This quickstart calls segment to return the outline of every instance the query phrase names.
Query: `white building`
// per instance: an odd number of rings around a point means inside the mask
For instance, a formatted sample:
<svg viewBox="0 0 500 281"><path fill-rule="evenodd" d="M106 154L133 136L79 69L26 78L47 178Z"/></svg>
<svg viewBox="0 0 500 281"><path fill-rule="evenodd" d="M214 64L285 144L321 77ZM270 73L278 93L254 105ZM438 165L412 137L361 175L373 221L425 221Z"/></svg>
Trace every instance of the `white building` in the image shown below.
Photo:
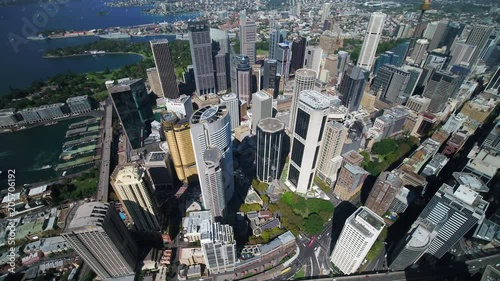
<svg viewBox="0 0 500 281"><path fill-rule="evenodd" d="M225 105L229 112L231 123L231 129L234 130L238 127L240 126L239 100L238 99L237 95L234 93L230 93L219 97L221 98L220 99L220 103L221 105Z"/></svg>
<svg viewBox="0 0 500 281"><path fill-rule="evenodd" d="M329 112L330 100L327 96L312 90L302 91L299 95L299 100L293 134L291 140L292 144L291 151L290 164L288 170L287 185L294 191L301 194L306 194L312 185L314 176L316 169L316 164L321 144L323 140L323 134Z"/></svg>
<svg viewBox="0 0 500 281"><path fill-rule="evenodd" d="M166 99L166 103L165 103L167 110L175 112L180 118L181 119L185 118L189 118L193 112L193 109L191 97L186 95L182 95L178 97L180 98L174 99Z"/></svg>
<svg viewBox="0 0 500 281"><path fill-rule="evenodd" d="M331 255L330 261L345 274L349 275L357 271L370 249L376 241L379 235L385 226L385 222L382 218L366 207L362 206L354 213L349 217L345 223L339 238Z"/></svg>
<svg viewBox="0 0 500 281"><path fill-rule="evenodd" d="M90 101L87 95L85 95L81 96L71 97L66 100L66 103L69 109L72 114L80 114L90 112L92 109Z"/></svg>
<svg viewBox="0 0 500 281"><path fill-rule="evenodd" d="M200 176L200 185L202 193L204 207L209 210L213 209L224 210L226 204L232 197L234 192L233 159L231 137L231 128L229 112L226 107L212 106L207 106L198 110L193 113L190 120L191 134L196 162L197 171ZM224 198L212 198L210 188L214 186L208 182L208 177L203 178L202 175L207 175L207 166L204 158L205 152L209 147L214 148L218 148L222 154L222 176ZM218 213L213 216L219 216L223 214Z"/></svg>
<svg viewBox="0 0 500 281"><path fill-rule="evenodd" d="M296 71L295 74L294 84L293 88L292 103L290 111L291 115L290 123L289 127L289 131L293 133L293 129L295 121L296 113L299 101L299 94L303 91L308 90L312 90L314 89L317 72L311 69L304 68Z"/></svg>
<svg viewBox="0 0 500 281"><path fill-rule="evenodd" d="M11 108L7 108L9 109L4 109L0 110L0 128L6 128L14 126L17 124L17 120L15 116L15 109Z"/></svg>
<svg viewBox="0 0 500 281"><path fill-rule="evenodd" d="M371 14L370 18L363 43L360 53L359 59L357 65L369 71L371 71L374 61L376 52L382 33L384 27L384 23L386 18L386 14L378 12L375 12Z"/></svg>
<svg viewBox="0 0 500 281"><path fill-rule="evenodd" d="M260 91L253 94L252 101L252 133L256 134L257 125L261 119L272 117L272 99L265 91Z"/></svg>
<svg viewBox="0 0 500 281"><path fill-rule="evenodd" d="M323 180L330 184L336 181L337 174L341 166L342 160L341 154L343 145L347 137L348 133L348 129L338 122L332 121L328 122L325 128L325 134L323 142L319 156L318 163L317 175Z"/></svg>
<svg viewBox="0 0 500 281"><path fill-rule="evenodd" d="M142 167L137 166L118 166L111 175L111 184L115 192L131 217L137 230L142 231L156 231L160 230L159 223L157 217L158 214L154 200L152 197L152 191L146 182L145 178L145 172Z"/></svg>

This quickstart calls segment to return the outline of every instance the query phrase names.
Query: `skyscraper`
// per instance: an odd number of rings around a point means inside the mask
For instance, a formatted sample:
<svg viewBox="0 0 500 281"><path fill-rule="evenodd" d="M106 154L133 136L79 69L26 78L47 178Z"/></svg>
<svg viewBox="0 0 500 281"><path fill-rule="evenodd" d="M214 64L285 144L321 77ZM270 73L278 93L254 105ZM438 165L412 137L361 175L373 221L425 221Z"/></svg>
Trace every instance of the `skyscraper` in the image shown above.
<svg viewBox="0 0 500 281"><path fill-rule="evenodd" d="M194 112L190 120L191 130L191 134L198 173L200 177L200 185L205 208L211 210L215 218L224 216L225 207L227 202L232 198L234 191L233 164L233 158L231 140L231 129L230 118L228 110L225 106L207 106ZM205 152L209 147L221 149L222 157L222 178L224 198L214 198L210 195L214 192L209 189L214 185L208 182L209 178L205 161Z"/></svg>
<svg viewBox="0 0 500 281"><path fill-rule="evenodd" d="M293 56L292 57L290 66L291 68L291 72L295 73L298 69L302 68L305 56L307 40L303 37L298 36L300 37L295 38L293 42L292 43L292 52Z"/></svg>
<svg viewBox="0 0 500 281"><path fill-rule="evenodd" d="M289 42L283 42L285 43L280 43L278 44L278 48L276 52L277 60L278 65L277 69L278 75L279 73L281 77L280 84L280 90L283 90L289 76L291 59L292 59L292 54Z"/></svg>
<svg viewBox="0 0 500 281"><path fill-rule="evenodd" d="M202 95L215 92L216 88L212 55L212 41L211 41L209 28L207 22L189 22L188 25L190 48L195 77L196 89L199 95Z"/></svg>
<svg viewBox="0 0 500 281"><path fill-rule="evenodd" d="M262 85L263 83L263 89L273 88L273 89L277 86L276 83L277 65L277 61L275 60L266 58L264 61L264 71L263 80Z"/></svg>
<svg viewBox="0 0 500 281"><path fill-rule="evenodd" d="M369 71L371 71L374 61L376 52L383 30L386 17L386 14L378 12L375 12L371 14L370 18L361 50L357 65Z"/></svg>
<svg viewBox="0 0 500 281"><path fill-rule="evenodd" d="M355 111L359 109L364 91L366 80L369 73L368 71L360 67L349 64L344 72L343 77L341 83L339 87L339 92L342 97L342 101L343 105L347 108L349 113Z"/></svg>
<svg viewBox="0 0 500 281"><path fill-rule="evenodd" d="M144 178L145 176L144 168L134 165L132 166L117 166L111 175L111 179L110 182L121 203L126 209L133 221L136 229L140 231L159 231L160 227L157 216L158 216L157 207L152 195L152 189Z"/></svg>
<svg viewBox="0 0 500 281"><path fill-rule="evenodd" d="M330 18L331 8L331 4L329 3L324 3L322 8L321 15L321 25L329 16Z"/></svg>
<svg viewBox="0 0 500 281"><path fill-rule="evenodd" d="M282 153L283 149L283 140L285 125L280 119L268 117L260 120L257 126L257 157L256 161L257 177L260 181L269 183L279 178L282 171L284 162Z"/></svg>
<svg viewBox="0 0 500 281"><path fill-rule="evenodd" d="M324 128L326 124L330 103L330 99L326 96L316 91L310 90L300 92L292 140L292 144L290 162L287 181L291 189L301 194L306 194L312 185L316 168L316 164L323 137Z"/></svg>
<svg viewBox="0 0 500 281"><path fill-rule="evenodd" d="M307 68L312 70L316 72L318 76L321 69L322 58L324 53L322 49L323 48L321 48L317 46L307 46L304 61L304 68Z"/></svg>
<svg viewBox="0 0 500 281"><path fill-rule="evenodd" d="M228 110L230 116L231 124L231 129L233 130L240 126L240 117L239 108L240 110L239 101L237 95L234 93L230 93L219 97L221 98L220 99L220 103L221 105L225 105Z"/></svg>
<svg viewBox="0 0 500 281"><path fill-rule="evenodd" d="M338 172L340 168L342 161L341 153L343 145L347 137L348 129L340 123L335 121L331 121L327 123L325 129L325 133L319 156L317 172L317 176L328 184L331 184L336 181Z"/></svg>
<svg viewBox="0 0 500 281"><path fill-rule="evenodd" d="M470 64L473 65L479 60L484 48L485 48L488 40L494 28L493 26L481 25L474 25L465 43L467 44L477 46L472 57Z"/></svg>
<svg viewBox="0 0 500 281"><path fill-rule="evenodd" d="M114 107L126 134L129 144L132 149L142 148L144 139L148 137L151 132L150 124L153 119L152 105L144 83L141 79L130 80L121 80L121 83L108 89L108 92L112 99Z"/></svg>
<svg viewBox="0 0 500 281"><path fill-rule="evenodd" d="M215 72L216 80L216 89L217 93L225 93L227 90L228 81L227 74L227 59L228 55L221 50L219 50L217 54L214 57Z"/></svg>
<svg viewBox="0 0 500 281"><path fill-rule="evenodd" d="M366 207L359 207L346 221L330 258L331 262L346 275L356 272L385 226L385 223L383 219Z"/></svg>
<svg viewBox="0 0 500 281"><path fill-rule="evenodd" d="M403 186L403 183L399 176L394 173L390 172L382 172L378 177L373 187L365 204L366 207L370 209L379 216L383 216L388 210L397 194Z"/></svg>
<svg viewBox="0 0 500 281"><path fill-rule="evenodd" d="M347 65L348 65L350 58L350 56L348 52L343 51L339 51L337 55L338 55L337 75L337 85L340 85L342 80L343 75Z"/></svg>
<svg viewBox="0 0 500 281"><path fill-rule="evenodd" d="M261 119L272 117L272 98L266 93L262 91L253 94L252 103L252 131L255 135L257 129L257 125Z"/></svg>
<svg viewBox="0 0 500 281"><path fill-rule="evenodd" d="M249 62L249 58L246 56L240 56L236 67L236 85L237 83L236 92L237 96L238 94L239 99L245 101L249 104L251 103L251 86L252 70Z"/></svg>
<svg viewBox="0 0 500 281"><path fill-rule="evenodd" d="M449 98L453 96L459 88L461 83L461 80L459 76L445 71L435 71L432 75L427 85L424 90L423 95L431 100L428 110L433 113L437 113L441 111L445 106Z"/></svg>
<svg viewBox="0 0 500 281"><path fill-rule="evenodd" d="M257 30L256 26L255 21L247 18L245 10L240 13L240 25L239 29L240 33L240 38L241 54L248 56L250 64L251 65L255 64L256 54L256 39L257 35L256 34Z"/></svg>
<svg viewBox="0 0 500 281"><path fill-rule="evenodd" d="M190 177L196 176L197 172L193 148L190 131L189 120L188 118L183 119L179 119L174 112L167 111L161 114L162 126L164 134L172 159L175 171L179 180L183 182L188 182Z"/></svg>
<svg viewBox="0 0 500 281"><path fill-rule="evenodd" d="M337 180L335 186L333 193L338 196L341 200L347 201L351 200L357 193L361 191L362 186L365 180L369 173L360 167L356 165L346 162L344 156L344 161L340 170L340 172Z"/></svg>
<svg viewBox="0 0 500 281"><path fill-rule="evenodd" d="M429 51L431 51L435 49L440 47L440 44L446 32L449 22L449 20L445 19L443 19L438 23L435 31L428 47Z"/></svg>
<svg viewBox="0 0 500 281"><path fill-rule="evenodd" d="M76 210L75 214L61 235L68 243L82 258L101 279L106 279L134 275L138 250L137 246L125 225L121 220L114 207L107 203L95 202L89 202L79 206Z"/></svg>
<svg viewBox="0 0 500 281"><path fill-rule="evenodd" d="M299 95L302 91L309 90L313 90L314 88L317 73L310 69L303 68L296 71L294 81L293 93L292 98L292 104L290 110L291 115L290 120L289 131L292 132L295 124L295 119L299 102Z"/></svg>
<svg viewBox="0 0 500 281"><path fill-rule="evenodd" d="M448 69L450 69L455 65L468 65L471 60L476 48L476 46L467 44L463 42L456 42L451 46L451 50L450 54L451 58L448 64Z"/></svg>
<svg viewBox="0 0 500 281"><path fill-rule="evenodd" d="M481 195L466 185L460 184L456 190L451 186L444 183L431 199L409 231L401 241L394 252L390 268L396 270L402 270L415 262L422 257L426 253L439 260L454 245L480 221L484 220L486 210L490 204L487 201L483 200ZM419 227L427 230L418 237L418 247L415 251L413 242L417 239L414 234Z"/></svg>
<svg viewBox="0 0 500 281"><path fill-rule="evenodd" d="M171 58L168 41L167 39L162 39L158 40L154 40L150 41L150 43L157 71L159 78L161 91L163 96L170 99L175 99L179 97L179 91L176 79L175 73L175 69Z"/></svg>
<svg viewBox="0 0 500 281"><path fill-rule="evenodd" d="M204 205L209 207L213 217L216 218L222 218L226 213L226 201L224 191L225 186L223 174L223 153L218 147L208 147L203 154L203 164L205 168L205 173L199 175L205 183L206 185L204 190L209 193L203 197Z"/></svg>
<svg viewBox="0 0 500 281"><path fill-rule="evenodd" d="M274 21L270 23L270 29L269 50L269 58L272 59L278 59L276 55L277 54L278 44L283 42L284 38L286 38L286 31L284 30L280 30L280 28L279 23L275 23Z"/></svg>
<svg viewBox="0 0 500 281"><path fill-rule="evenodd" d="M426 58L427 50L429 45L429 41L426 39L418 39L416 42L414 47L409 57L413 63L420 66L425 59Z"/></svg>
<svg viewBox="0 0 500 281"><path fill-rule="evenodd" d="M410 78L410 73L404 70L393 65L388 65L386 64L381 67L378 74L375 79L371 87L376 93L382 92L381 93L380 99L387 102L394 104L401 104L406 101L407 98L405 92L408 83Z"/></svg>

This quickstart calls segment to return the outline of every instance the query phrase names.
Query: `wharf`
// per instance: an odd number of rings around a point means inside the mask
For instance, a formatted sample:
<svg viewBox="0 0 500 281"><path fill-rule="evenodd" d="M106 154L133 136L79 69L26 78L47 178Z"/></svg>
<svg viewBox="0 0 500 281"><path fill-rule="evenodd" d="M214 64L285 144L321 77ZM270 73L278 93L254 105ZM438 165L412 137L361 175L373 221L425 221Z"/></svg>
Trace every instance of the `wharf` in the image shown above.
<svg viewBox="0 0 500 281"><path fill-rule="evenodd" d="M93 142L97 142L100 138L100 135L92 135L88 136L85 136L81 138L65 142L63 145L63 149L70 148L68 147L78 146L84 144Z"/></svg>
<svg viewBox="0 0 500 281"><path fill-rule="evenodd" d="M86 126L98 123L102 118L100 117L96 117L98 118L94 118L85 120L75 123L73 123L69 125L69 129L73 129L77 128L86 127Z"/></svg>

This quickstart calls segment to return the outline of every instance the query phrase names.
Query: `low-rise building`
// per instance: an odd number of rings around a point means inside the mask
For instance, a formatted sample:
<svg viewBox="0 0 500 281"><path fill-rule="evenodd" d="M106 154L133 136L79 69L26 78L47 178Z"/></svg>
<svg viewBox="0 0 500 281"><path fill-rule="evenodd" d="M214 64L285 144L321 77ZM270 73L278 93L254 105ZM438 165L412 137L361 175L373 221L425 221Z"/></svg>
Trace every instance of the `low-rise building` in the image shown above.
<svg viewBox="0 0 500 281"><path fill-rule="evenodd" d="M21 117L22 121L21 119L20 123L30 123L30 124L38 122L42 120L38 112L38 109L36 108L28 108L18 111L18 113Z"/></svg>
<svg viewBox="0 0 500 281"><path fill-rule="evenodd" d="M44 121L62 117L65 115L65 108L64 110L65 104L63 103L57 103L55 104L43 105L37 108L38 115L39 115L41 120Z"/></svg>
<svg viewBox="0 0 500 281"><path fill-rule="evenodd" d="M16 117L15 109L11 108L6 108L8 109L1 109L0 112L0 128L8 128L17 125L18 121Z"/></svg>
<svg viewBox="0 0 500 281"><path fill-rule="evenodd" d="M91 111L92 109L91 103L87 95L83 95L81 96L71 97L66 100L66 103L69 109L71 114L81 114L86 113Z"/></svg>

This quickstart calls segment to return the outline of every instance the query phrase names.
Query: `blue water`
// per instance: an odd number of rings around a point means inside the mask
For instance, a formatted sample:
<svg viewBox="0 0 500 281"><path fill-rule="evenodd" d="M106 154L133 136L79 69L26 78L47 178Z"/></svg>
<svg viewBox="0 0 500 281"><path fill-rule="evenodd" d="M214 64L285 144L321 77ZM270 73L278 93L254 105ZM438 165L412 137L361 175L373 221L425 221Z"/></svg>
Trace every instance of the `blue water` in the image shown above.
<svg viewBox="0 0 500 281"><path fill-rule="evenodd" d="M142 12L143 7L115 8L104 6L104 2L99 0L86 0L84 1L72 1L61 5L54 3L49 6L44 6L47 12L38 4L8 6L0 8L0 57L2 62L0 70L1 81L0 86L0 95L8 93L10 88L24 88L30 85L33 81L43 79L49 76L70 71L77 73L103 70L107 67L115 69L123 65L138 62L141 58L135 55L109 55L97 57L90 56L55 59L45 59L41 57L45 50L86 43L100 39L96 37L88 37L33 41L21 40L32 33L47 30L61 29L68 30L88 30L96 28L103 28L151 23L156 22L169 22L192 19L199 15L195 13L167 16L152 16ZM151 37L127 39L133 41L146 41L152 39ZM96 13L105 10L108 14L101 16Z"/></svg>

